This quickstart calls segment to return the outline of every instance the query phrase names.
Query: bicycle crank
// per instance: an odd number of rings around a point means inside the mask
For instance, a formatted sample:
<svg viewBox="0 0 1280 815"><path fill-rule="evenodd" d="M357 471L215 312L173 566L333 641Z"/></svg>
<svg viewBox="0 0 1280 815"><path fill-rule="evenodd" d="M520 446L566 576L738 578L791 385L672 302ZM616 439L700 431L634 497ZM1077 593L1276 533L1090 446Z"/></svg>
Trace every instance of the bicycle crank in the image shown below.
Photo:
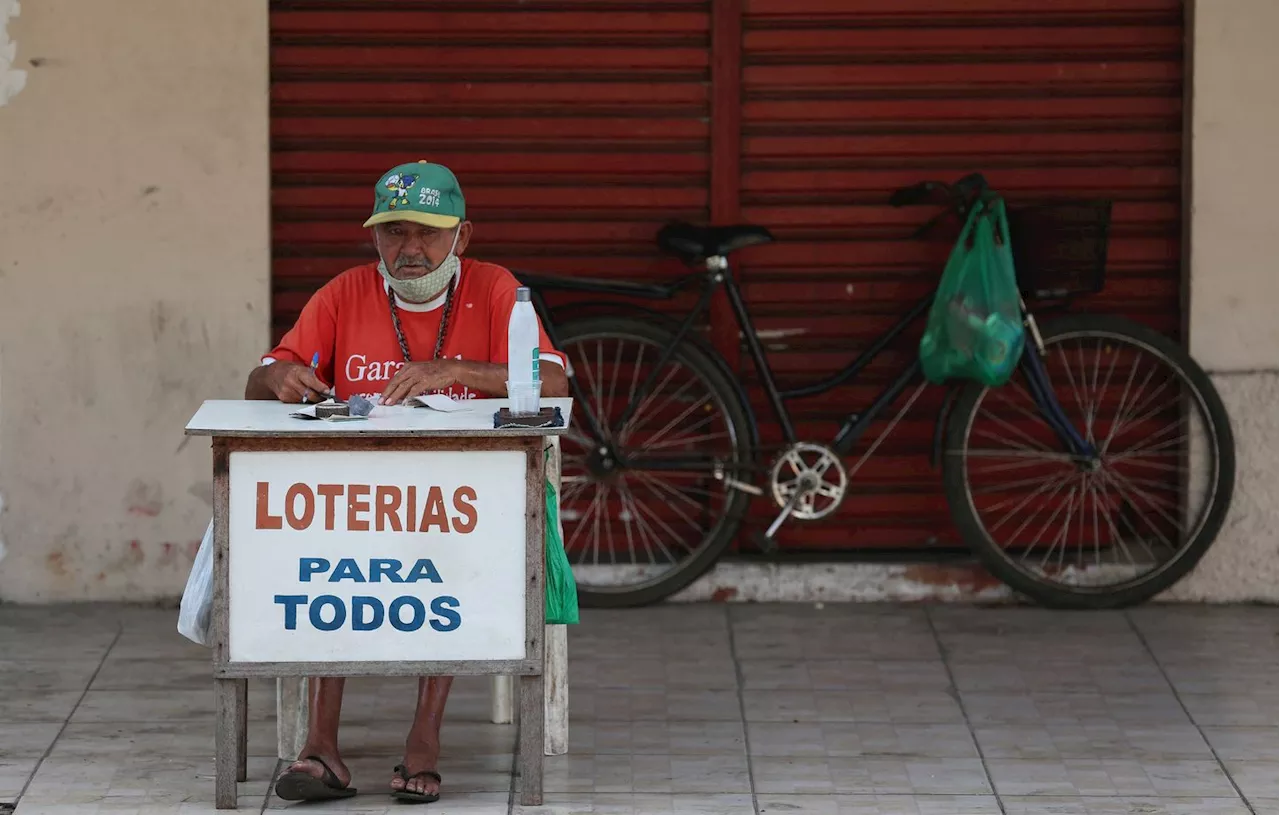
<svg viewBox="0 0 1280 815"><path fill-rule="evenodd" d="M775 502L780 508L789 508L786 514L801 520L817 520L832 514L843 501L848 485L847 475L839 456L823 445L801 441L786 449L774 462L770 471L770 489Z"/></svg>
<svg viewBox="0 0 1280 815"><path fill-rule="evenodd" d="M847 491L848 477L839 456L825 446L813 443L801 442L788 447L774 462L770 470L770 492L780 512L757 542L766 552L777 548L772 539L786 519L790 517L806 521L817 520L828 516L840 506Z"/></svg>

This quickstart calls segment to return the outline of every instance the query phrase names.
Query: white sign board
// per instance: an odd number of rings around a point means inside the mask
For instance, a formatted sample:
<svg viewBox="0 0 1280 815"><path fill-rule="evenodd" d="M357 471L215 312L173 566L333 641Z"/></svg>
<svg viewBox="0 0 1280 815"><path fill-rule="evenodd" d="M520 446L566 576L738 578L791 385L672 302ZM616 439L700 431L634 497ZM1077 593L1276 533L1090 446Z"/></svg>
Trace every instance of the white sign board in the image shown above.
<svg viewBox="0 0 1280 815"><path fill-rule="evenodd" d="M304 452L234 452L230 454L229 549L229 657L232 662L512 660L525 658L526 455L519 451L433 452L395 451L312 451Z"/></svg>

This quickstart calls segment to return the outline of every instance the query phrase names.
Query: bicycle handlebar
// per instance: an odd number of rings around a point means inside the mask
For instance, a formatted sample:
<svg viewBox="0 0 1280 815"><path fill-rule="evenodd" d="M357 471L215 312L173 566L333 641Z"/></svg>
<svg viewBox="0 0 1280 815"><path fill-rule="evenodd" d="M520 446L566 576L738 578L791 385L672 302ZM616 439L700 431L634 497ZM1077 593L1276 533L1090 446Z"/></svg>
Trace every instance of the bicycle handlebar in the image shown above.
<svg viewBox="0 0 1280 815"><path fill-rule="evenodd" d="M890 198L890 205L897 207L927 202L936 198L937 191L942 191L950 205L967 204L975 197L988 190L989 186L984 176L980 173L971 173L951 184L937 181L924 181L895 191Z"/></svg>
<svg viewBox="0 0 1280 815"><path fill-rule="evenodd" d="M951 184L935 181L925 181L897 190L891 195L889 203L894 207L898 207L930 202L936 200L940 191L944 194L947 208L922 226L913 234L913 238L922 237L947 214L952 211L963 217L971 204L989 190L989 186L984 176L980 173L971 173Z"/></svg>

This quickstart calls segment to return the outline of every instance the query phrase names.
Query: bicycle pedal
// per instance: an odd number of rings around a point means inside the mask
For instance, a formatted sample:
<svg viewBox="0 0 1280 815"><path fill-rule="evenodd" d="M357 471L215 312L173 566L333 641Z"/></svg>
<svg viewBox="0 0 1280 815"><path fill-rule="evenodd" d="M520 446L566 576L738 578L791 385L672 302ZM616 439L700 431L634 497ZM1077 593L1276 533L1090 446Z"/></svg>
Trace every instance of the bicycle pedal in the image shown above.
<svg viewBox="0 0 1280 815"><path fill-rule="evenodd" d="M779 547L775 539L762 532L757 532L751 535L751 538L761 553L768 554L772 554L778 551Z"/></svg>

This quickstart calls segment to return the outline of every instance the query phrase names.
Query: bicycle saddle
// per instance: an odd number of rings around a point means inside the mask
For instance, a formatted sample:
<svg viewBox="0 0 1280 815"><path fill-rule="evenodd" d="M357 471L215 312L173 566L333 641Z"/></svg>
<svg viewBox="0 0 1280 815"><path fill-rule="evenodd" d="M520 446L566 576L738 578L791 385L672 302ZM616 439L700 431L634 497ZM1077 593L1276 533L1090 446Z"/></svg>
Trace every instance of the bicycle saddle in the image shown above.
<svg viewBox="0 0 1280 815"><path fill-rule="evenodd" d="M657 243L662 250L686 261L700 261L711 256L724 256L739 249L771 242L774 238L766 228L753 225L713 226L698 226L685 222L677 221L666 224L657 234Z"/></svg>

